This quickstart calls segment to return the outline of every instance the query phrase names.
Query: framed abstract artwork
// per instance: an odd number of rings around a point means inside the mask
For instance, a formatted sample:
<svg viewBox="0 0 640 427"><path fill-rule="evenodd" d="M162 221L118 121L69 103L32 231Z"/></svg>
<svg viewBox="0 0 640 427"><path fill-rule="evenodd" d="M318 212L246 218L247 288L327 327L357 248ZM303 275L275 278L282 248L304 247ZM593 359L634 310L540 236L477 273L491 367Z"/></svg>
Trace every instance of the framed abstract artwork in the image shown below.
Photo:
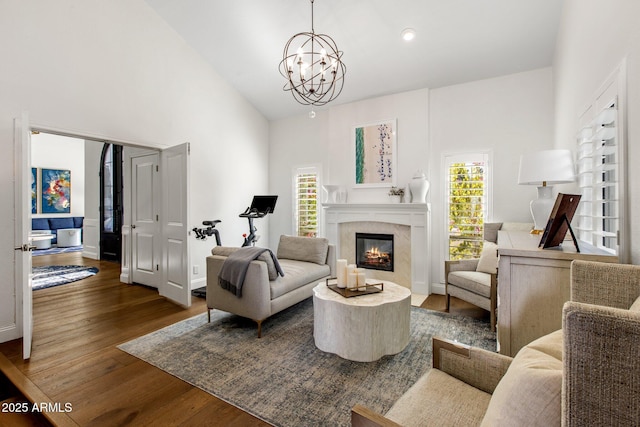
<svg viewBox="0 0 640 427"><path fill-rule="evenodd" d="M358 126L354 127L354 161L355 167L354 171L356 187L388 187L396 185L396 153L397 149L396 136L396 120L389 120L373 124Z"/></svg>
<svg viewBox="0 0 640 427"><path fill-rule="evenodd" d="M41 213L70 213L71 193L71 178L69 170L51 169L42 168L41 171Z"/></svg>
<svg viewBox="0 0 640 427"><path fill-rule="evenodd" d="M31 213L36 215L37 211L37 198L38 200L37 193L37 168L32 167L31 170Z"/></svg>

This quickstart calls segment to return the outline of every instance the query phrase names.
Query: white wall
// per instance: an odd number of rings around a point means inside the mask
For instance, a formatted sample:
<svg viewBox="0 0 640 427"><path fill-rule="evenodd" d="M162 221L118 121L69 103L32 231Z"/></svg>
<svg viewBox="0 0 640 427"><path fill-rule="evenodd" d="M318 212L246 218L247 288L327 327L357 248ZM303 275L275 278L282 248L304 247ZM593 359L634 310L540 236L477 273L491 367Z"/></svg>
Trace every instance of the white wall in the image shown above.
<svg viewBox="0 0 640 427"><path fill-rule="evenodd" d="M0 57L4 58L0 80L0 142L3 152L0 162L0 178L7 183L13 182L13 118L19 117L22 111L29 111L32 122L42 127L61 129L75 134L158 148L191 142L191 221L193 226L201 224L202 220L218 218L224 221L221 225L223 243L239 242L247 224L237 216L250 202L251 195L268 191L268 121L233 89L142 0L61 0L54 2L42 0L8 0L2 2L0 17ZM20 312L16 306L21 291L13 279L0 283L0 342L21 335ZM199 265L199 274L192 277L193 282L203 281L205 276L205 258L213 245L212 241L201 242L192 239L191 264ZM13 277L13 243L6 240L0 249L0 276ZM12 237L14 225L12 202L0 205L0 235ZM2 187L2 200L15 200L11 185ZM268 228L262 226L262 233L268 236Z"/></svg>
<svg viewBox="0 0 640 427"><path fill-rule="evenodd" d="M322 176L323 184L346 185L348 192L348 203L380 202L388 203L387 188L355 188L353 132L355 126L374 123L390 119L397 119L397 134L398 160L397 182L399 187L405 187L417 169L427 172L428 160L428 90L422 89L363 101L334 106L317 112L315 119L310 119L307 114L271 122L270 135L270 191L280 196L276 212L270 220L271 237L270 245L275 248L280 234L291 234L294 228L293 224L292 185L291 176L293 167L321 163L323 168Z"/></svg>
<svg viewBox="0 0 640 427"><path fill-rule="evenodd" d="M285 208L288 212L273 215L271 222L271 246L276 247L278 235L292 232L292 225L291 167L297 165L323 163L323 183L344 185L348 188L348 203L388 202L387 188L353 189L353 173L352 135L354 126L389 119L397 119L398 167L398 185L404 188L418 168L424 170L432 186L427 197L432 206L431 227L431 258L432 284L443 282L444 236L444 182L441 169L442 154L483 150L491 151L493 161L493 216L490 221L530 222L529 201L537 196L535 187L521 187L517 185L518 165L520 154L553 147L553 85L551 68L546 68L533 71L431 90L423 89L331 107L318 113L314 120L305 115L271 122L270 187L272 192L280 195L279 208ZM437 284L432 290L441 291Z"/></svg>
<svg viewBox="0 0 640 427"><path fill-rule="evenodd" d="M76 216L84 216L85 208L85 175L84 152L84 141L79 139L63 137L58 135L39 133L31 136L32 150L31 148L32 167L41 168L70 170L71 174L71 199L70 214L34 214L33 217L46 217L57 216L61 217Z"/></svg>
<svg viewBox="0 0 640 427"><path fill-rule="evenodd" d="M486 151L491 152L492 202L490 222L532 222L529 207L530 201L538 196L534 186L521 186L517 184L520 155L527 152L553 148L553 100L552 69L545 68L537 70L431 90L430 118L431 136L430 164L432 215L432 283L444 283L444 264L446 245L446 217L444 172L441 164L443 155L463 152Z"/></svg>
<svg viewBox="0 0 640 427"><path fill-rule="evenodd" d="M628 131L627 135L628 159L628 212L631 217L630 235L631 239L631 263L640 264L640 229L633 213L640 211L640 170L633 166L640 162L640 145L637 138L640 133L640 27L637 23L640 15L640 2L625 0L565 0L554 62L554 72L556 116L555 145L559 148L575 148L575 136L578 129L578 118L601 85L626 57L627 69L627 117Z"/></svg>

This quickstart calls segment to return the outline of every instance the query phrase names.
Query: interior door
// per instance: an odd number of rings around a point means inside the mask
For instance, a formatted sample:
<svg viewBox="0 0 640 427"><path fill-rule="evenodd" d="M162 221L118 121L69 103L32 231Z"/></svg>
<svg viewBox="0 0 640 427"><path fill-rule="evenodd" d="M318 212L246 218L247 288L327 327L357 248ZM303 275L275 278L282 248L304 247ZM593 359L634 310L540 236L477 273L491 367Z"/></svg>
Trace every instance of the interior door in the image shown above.
<svg viewBox="0 0 640 427"><path fill-rule="evenodd" d="M189 143L177 146L161 151L162 199L162 212L161 217L162 231L163 275L159 293L180 305L187 307L191 306L190 273L189 234L188 220L189 216Z"/></svg>
<svg viewBox="0 0 640 427"><path fill-rule="evenodd" d="M16 223L14 234L14 246L15 284L22 289L17 289L18 302L17 307L22 307L23 359L29 359L31 354L33 327L32 304L32 265L31 252L32 248L29 238L31 227L31 207L32 189L30 127L28 115L25 111L20 118L14 120L14 151L16 170L15 176L16 182L14 188L14 216Z"/></svg>
<svg viewBox="0 0 640 427"><path fill-rule="evenodd" d="M122 237L123 197L123 174L122 159L123 147L112 143L104 144L101 157L100 186L100 259L121 262Z"/></svg>
<svg viewBox="0 0 640 427"><path fill-rule="evenodd" d="M131 173L131 198L132 202L131 211L131 247L132 251L131 262L131 276L133 282L153 287L158 288L162 278L160 270L161 259L160 255L161 249L160 241L159 212L160 185L159 172L159 155L155 153L132 158Z"/></svg>

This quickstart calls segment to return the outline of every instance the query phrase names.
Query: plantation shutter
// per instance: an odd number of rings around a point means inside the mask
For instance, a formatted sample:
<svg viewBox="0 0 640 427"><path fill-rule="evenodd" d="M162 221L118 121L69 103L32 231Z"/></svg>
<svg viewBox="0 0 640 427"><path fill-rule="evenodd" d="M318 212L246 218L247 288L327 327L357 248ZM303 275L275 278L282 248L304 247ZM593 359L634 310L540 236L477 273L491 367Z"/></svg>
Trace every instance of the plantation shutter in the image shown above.
<svg viewBox="0 0 640 427"><path fill-rule="evenodd" d="M296 170L294 178L295 218L296 235L303 237L316 237L318 233L318 184L319 178L317 168L312 167L308 168L300 168Z"/></svg>
<svg viewBox="0 0 640 427"><path fill-rule="evenodd" d="M484 154L446 156L446 179L447 187L446 192L448 211L448 224L447 228L448 242L448 254L450 260L478 258L482 249L483 239L483 229L484 219L487 215L488 201L487 193L488 155Z"/></svg>
<svg viewBox="0 0 640 427"><path fill-rule="evenodd" d="M578 133L578 178L582 196L580 208L578 212L578 223L577 230L579 238L615 255L618 251L618 242L620 226L620 209L619 205L620 197L620 162L617 120L617 102L613 101L598 113L594 119Z"/></svg>

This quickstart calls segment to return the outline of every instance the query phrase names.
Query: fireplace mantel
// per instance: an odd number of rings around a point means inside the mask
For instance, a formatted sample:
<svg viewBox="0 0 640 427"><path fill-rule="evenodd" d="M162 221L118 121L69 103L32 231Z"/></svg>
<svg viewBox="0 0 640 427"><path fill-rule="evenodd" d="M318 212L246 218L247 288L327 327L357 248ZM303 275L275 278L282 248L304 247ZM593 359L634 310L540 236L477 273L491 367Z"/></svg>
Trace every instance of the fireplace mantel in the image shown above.
<svg viewBox="0 0 640 427"><path fill-rule="evenodd" d="M331 243L336 245L338 257L340 258L339 225L348 222L377 222L405 225L411 227L411 286L412 292L425 295L430 293L429 267L430 263L429 259L430 213L430 204L420 203L326 203L322 205L324 213L325 234Z"/></svg>

